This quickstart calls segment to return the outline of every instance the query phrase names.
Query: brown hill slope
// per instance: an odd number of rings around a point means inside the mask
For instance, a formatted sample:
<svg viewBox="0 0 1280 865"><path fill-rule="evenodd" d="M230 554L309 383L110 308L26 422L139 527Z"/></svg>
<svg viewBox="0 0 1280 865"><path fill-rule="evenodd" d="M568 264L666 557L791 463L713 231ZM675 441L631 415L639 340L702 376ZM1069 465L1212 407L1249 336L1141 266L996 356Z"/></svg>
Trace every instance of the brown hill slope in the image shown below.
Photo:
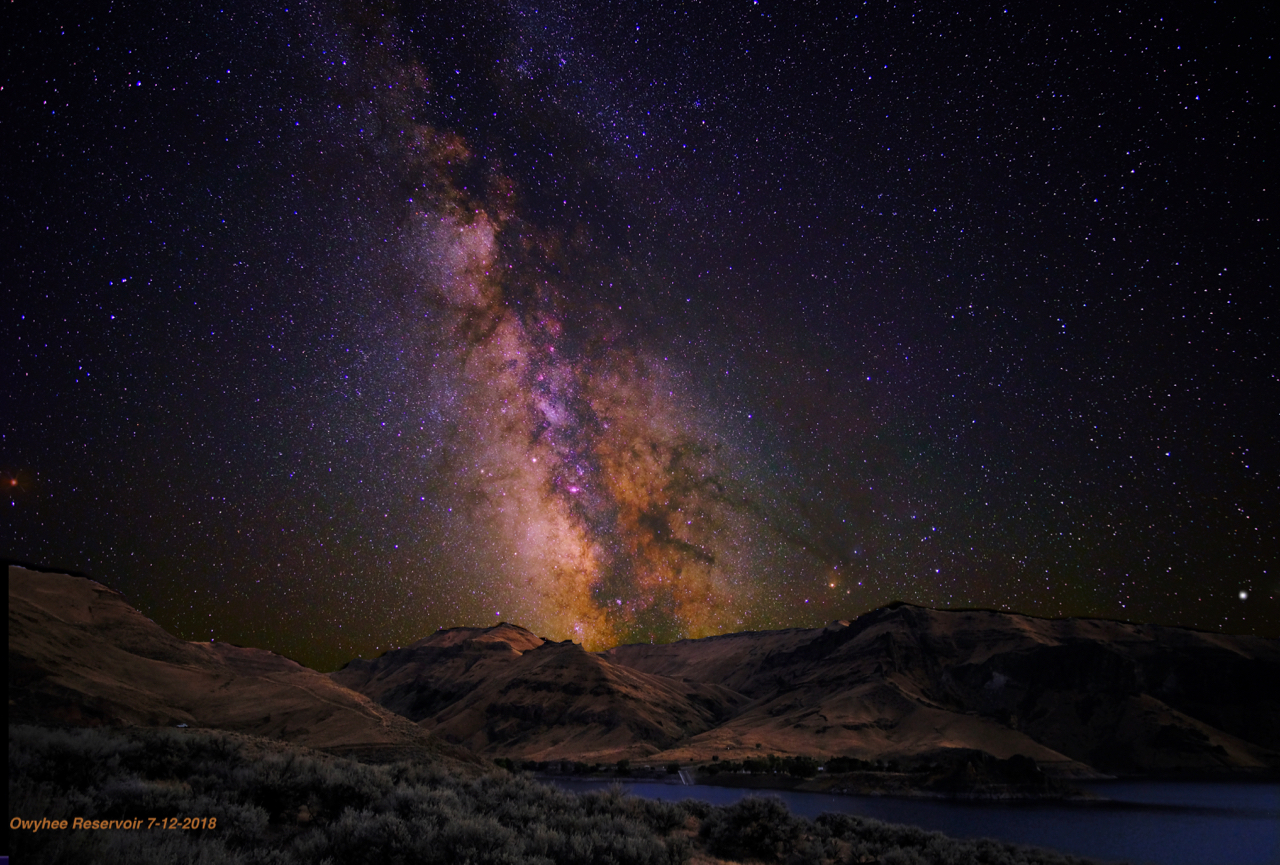
<svg viewBox="0 0 1280 865"><path fill-rule="evenodd" d="M11 722L201 726L238 731L337 751L439 750L428 731L488 754L539 759L686 761L782 754L880 759L926 755L941 749L974 749L1001 758L1023 753L1066 773L1280 771L1280 641L1102 620L1049 620L990 611L939 611L898 604L822 628L735 634L671 644L622 646L594 655L571 643L550 643L515 625L443 630L417 643L325 676L268 651L178 640L128 605L120 595L90 579L9 567L9 713Z"/></svg>
<svg viewBox="0 0 1280 865"><path fill-rule="evenodd" d="M787 631L683 641L665 646L620 646L604 654L612 661L648 672L729 683L755 702L729 721L654 758L705 759L713 754L741 757L760 752L855 756L870 759L925 753L938 748L975 748L1003 758L1018 752L1073 772L1086 765L1110 772L1217 771L1280 769L1280 641L1100 620L1049 620L991 611L935 611L903 604L806 632Z"/></svg>
<svg viewBox="0 0 1280 865"><path fill-rule="evenodd" d="M216 643L190 643L172 636L131 606L116 592L88 578L35 571L9 566L9 722L207 727L240 732L338 751L439 749L421 727L332 682L328 677L268 651Z"/></svg>
<svg viewBox="0 0 1280 865"><path fill-rule="evenodd" d="M356 659L329 676L337 683L367 695L383 706L415 722L419 722L452 705L495 676L500 676L524 652L542 646L546 641L519 626L502 623L489 629L465 627L443 629L407 647L392 650L373 660Z"/></svg>
<svg viewBox="0 0 1280 865"><path fill-rule="evenodd" d="M460 628L441 631L404 649L394 650L372 661L356 660L331 676L335 682L363 693L446 739L484 753L541 760L564 759L595 761L645 757L709 729L735 714L748 701L743 696L717 684L685 682L611 663L573 643L549 643L519 627L505 623L489 629Z"/></svg>

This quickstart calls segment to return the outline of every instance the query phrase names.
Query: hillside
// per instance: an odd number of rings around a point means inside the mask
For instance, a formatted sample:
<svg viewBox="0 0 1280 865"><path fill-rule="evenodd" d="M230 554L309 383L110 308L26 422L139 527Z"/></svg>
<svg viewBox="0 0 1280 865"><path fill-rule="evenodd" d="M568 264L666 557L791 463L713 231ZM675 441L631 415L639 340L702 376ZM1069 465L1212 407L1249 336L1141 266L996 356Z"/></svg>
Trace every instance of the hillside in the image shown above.
<svg viewBox="0 0 1280 865"><path fill-rule="evenodd" d="M347 753L427 752L546 761L689 763L779 755L876 761L933 759L974 753L1004 760L1022 754L1057 776L1086 777L1107 774L1265 774L1280 771L1280 640L1093 619L1046 619L986 610L937 611L900 603L821 628L733 634L661 645L622 645L598 654L544 639L516 625L443 629L409 646L325 675L265 650L179 640L127 604L122 595L91 579L9 567L9 715L12 724L208 727Z"/></svg>
<svg viewBox="0 0 1280 865"><path fill-rule="evenodd" d="M443 630L404 649L394 650L373 661L357 660L331 676L335 682L354 689L449 741L492 755L515 755L534 760L566 759L600 761L647 757L705 731L736 714L749 701L742 695L714 683L686 682L611 662L572 643L550 643L517 626L504 623L489 629L458 628Z"/></svg>
<svg viewBox="0 0 1280 865"><path fill-rule="evenodd" d="M880 758L924 753L937 748L973 748L1004 758L1019 752L1073 774L1087 766L1105 772L1210 772L1280 768L1280 641L1256 637L1219 635L1177 628L1088 619L1051 620L993 611L938 611L900 604L822 629L740 634L654 646L621 646L604 653L612 662L638 670L700 681L720 681L754 701L734 718L658 756L673 759L704 759L712 754L742 757L757 751Z"/></svg>
<svg viewBox="0 0 1280 865"><path fill-rule="evenodd" d="M220 643L186 642L169 634L128 604L118 592L87 578L9 566L9 722L83 726L192 726L234 731L340 752L439 750L433 738L416 725L317 672L268 651Z"/></svg>

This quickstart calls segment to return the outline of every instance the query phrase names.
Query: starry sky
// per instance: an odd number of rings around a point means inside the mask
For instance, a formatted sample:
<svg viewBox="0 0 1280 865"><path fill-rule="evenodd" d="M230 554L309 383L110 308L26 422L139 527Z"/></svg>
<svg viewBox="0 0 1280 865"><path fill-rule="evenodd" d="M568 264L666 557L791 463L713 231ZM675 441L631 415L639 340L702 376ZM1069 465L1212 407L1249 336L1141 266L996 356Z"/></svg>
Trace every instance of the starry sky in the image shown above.
<svg viewBox="0 0 1280 865"><path fill-rule="evenodd" d="M270 648L323 670L418 639L439 627L510 622L591 647L848 619L889 601L1126 619L1275 636L1280 630L1274 191L1277 146L1273 14L1220 3L1176 11L1159 4L704 2L153 2L9 3L0 96L5 293L0 468L11 501L0 531L5 555L102 579L175 634Z"/></svg>

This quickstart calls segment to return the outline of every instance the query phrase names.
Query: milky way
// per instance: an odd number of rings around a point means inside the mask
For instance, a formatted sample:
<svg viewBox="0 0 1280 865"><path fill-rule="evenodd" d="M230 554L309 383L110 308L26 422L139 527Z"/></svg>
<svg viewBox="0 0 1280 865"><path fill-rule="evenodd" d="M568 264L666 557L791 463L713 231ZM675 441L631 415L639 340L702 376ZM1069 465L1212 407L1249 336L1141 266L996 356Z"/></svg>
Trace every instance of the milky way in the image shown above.
<svg viewBox="0 0 1280 865"><path fill-rule="evenodd" d="M554 634L603 648L625 638L710 634L733 608L734 555L718 538L726 516L725 489L713 455L722 445L698 421L696 406L676 396L661 358L647 357L624 341L593 332L587 339L596 345L576 345L554 309L562 287L545 282L520 306L510 303L503 283L514 279L499 250L499 228L484 213L416 213L405 239L412 271L420 273L440 324L431 341L444 347L434 391L457 394L448 418L453 433L444 440L448 481L453 487L440 499L457 518L450 530L488 538L488 549L474 561L452 562L462 572L484 567L496 584L510 588L500 596L512 617L517 609ZM607 318L593 327L609 330Z"/></svg>
<svg viewBox="0 0 1280 865"><path fill-rule="evenodd" d="M451 165L475 160L462 143L402 118L401 166L417 195L398 240L407 281L420 299L426 324L416 338L436 348L428 399L442 423L435 431L441 456L431 468L433 497L452 516L442 531L467 540L449 566L499 588L491 595L509 617L536 622L544 631L598 648L637 639L664 640L719 632L727 621L741 621L756 596L755 564L767 558L761 545L749 542L752 500L726 469L727 462L750 474L750 457L732 446L701 410L701 395L681 381L669 359L649 353L627 336L623 317L562 271L570 269L561 238L522 223L511 200L519 191L501 175L482 178L489 195L475 197L447 180ZM377 104L381 112L414 102L393 91L423 77L403 71L381 77L394 81L392 97Z"/></svg>
<svg viewBox="0 0 1280 865"><path fill-rule="evenodd" d="M325 668L417 639L439 627L509 621L590 647L823 623L900 599L937 607L975 606L1273 633L1279 619L1272 229L1266 165L1275 151L1266 21L1202 13L875 5L826 12L763 2L738 6L300 3L273 9L237 2L178 10L118 1L89 15L43 6L14 40L16 63L0 94L15 149L6 189L4 284L19 287L4 348L13 409L0 418L0 466L12 499L3 550L27 562L89 572L182 636L264 646Z"/></svg>

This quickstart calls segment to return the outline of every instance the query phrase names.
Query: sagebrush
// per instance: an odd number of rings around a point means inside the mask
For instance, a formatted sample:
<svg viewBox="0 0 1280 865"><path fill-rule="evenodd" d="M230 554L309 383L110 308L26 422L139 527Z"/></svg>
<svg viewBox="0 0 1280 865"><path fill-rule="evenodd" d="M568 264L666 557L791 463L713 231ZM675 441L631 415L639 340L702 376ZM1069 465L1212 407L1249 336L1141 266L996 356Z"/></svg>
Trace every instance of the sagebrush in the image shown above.
<svg viewBox="0 0 1280 865"><path fill-rule="evenodd" d="M865 862L969 865L1084 865L1085 860L988 840L960 841L936 833L845 815L824 815L813 822L793 817L778 799L750 797L728 808L691 800L674 804L626 795L618 785L605 792L574 794L537 782L527 774L496 770L461 773L435 761L373 765L225 733L203 731L68 729L11 726L9 733L9 818L104 819L183 817L216 818L216 829L9 832L9 849L16 861L74 865L129 863L165 865L172 863L265 865L467 863L479 865L681 865L698 849L723 858L819 865Z"/></svg>

